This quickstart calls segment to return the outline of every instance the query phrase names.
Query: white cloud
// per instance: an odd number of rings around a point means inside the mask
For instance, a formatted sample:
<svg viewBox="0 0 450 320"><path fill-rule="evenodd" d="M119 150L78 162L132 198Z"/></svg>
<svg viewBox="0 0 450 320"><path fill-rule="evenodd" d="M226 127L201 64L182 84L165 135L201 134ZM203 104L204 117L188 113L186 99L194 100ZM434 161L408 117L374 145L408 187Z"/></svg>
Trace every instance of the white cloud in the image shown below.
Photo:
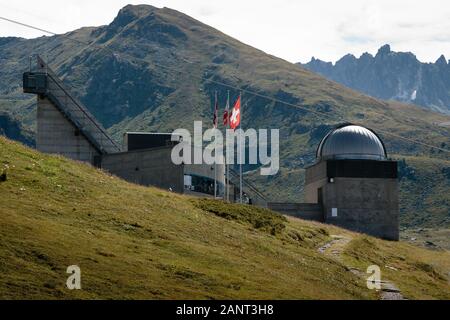
<svg viewBox="0 0 450 320"><path fill-rule="evenodd" d="M313 56L326 60L335 61L345 54L352 53L358 56L367 50L374 54L381 45L389 43L395 51L413 51L421 61L434 61L443 53L450 59L450 2L446 0L430 0L424 1L404 0L345 0L341 1L325 0L246 0L213 1L209 0L160 0L148 1L118 0L99 1L83 0L42 0L33 2L22 0L10 1L0 0L0 15L59 33L66 32L84 26L102 25L111 22L120 8L130 3L146 3L159 7L166 6L188 14L246 43L292 62L307 61ZM0 36L11 36L34 37L42 35L42 33L0 21Z"/></svg>

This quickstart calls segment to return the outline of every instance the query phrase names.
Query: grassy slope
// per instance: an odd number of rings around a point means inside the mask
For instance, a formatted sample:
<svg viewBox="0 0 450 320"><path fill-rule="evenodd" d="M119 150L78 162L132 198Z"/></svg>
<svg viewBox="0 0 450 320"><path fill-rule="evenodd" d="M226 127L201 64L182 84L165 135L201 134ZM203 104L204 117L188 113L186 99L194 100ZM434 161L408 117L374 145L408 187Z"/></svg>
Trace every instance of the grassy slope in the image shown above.
<svg viewBox="0 0 450 320"><path fill-rule="evenodd" d="M412 229L407 229L401 232L401 237L403 241L406 241L412 244L427 248L434 249L443 249L450 250L450 245L449 241L450 237L450 228L441 229L443 228L410 228Z"/></svg>
<svg viewBox="0 0 450 320"><path fill-rule="evenodd" d="M0 298L228 298L378 298L375 293L366 289L363 281L355 276L342 264L318 253L317 248L330 240L330 234L351 234L354 238L348 249L348 260L362 268L382 258L382 263L395 264L400 270L389 273L390 280L394 281L409 298L450 298L450 287L445 276L450 269L450 254L446 252L432 252L401 243L390 243L355 234L333 227L275 215L266 210L237 205L225 205L219 202L195 199L152 188L146 188L127 183L84 164L71 161L61 157L42 154L0 137L0 166L9 165L8 180L0 183L1 204L0 216ZM75 264L80 265L82 272L82 291L65 290L66 267ZM368 250L360 253L361 242Z"/></svg>
<svg viewBox="0 0 450 320"><path fill-rule="evenodd" d="M409 157L403 157L397 156L396 158L406 163L408 173L405 173L400 182L401 225L408 228L412 228L420 226L425 227L431 227L450 228L450 160L436 159L421 156ZM410 197L411 193L417 197ZM411 208L417 208L417 210L411 210Z"/></svg>

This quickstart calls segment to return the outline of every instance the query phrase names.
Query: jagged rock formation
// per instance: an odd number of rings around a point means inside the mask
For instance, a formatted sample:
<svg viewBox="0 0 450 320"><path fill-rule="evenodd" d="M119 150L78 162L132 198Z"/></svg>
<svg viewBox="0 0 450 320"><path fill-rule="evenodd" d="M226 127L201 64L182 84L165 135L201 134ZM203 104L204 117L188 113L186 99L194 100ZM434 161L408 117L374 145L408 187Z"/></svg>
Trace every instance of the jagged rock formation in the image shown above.
<svg viewBox="0 0 450 320"><path fill-rule="evenodd" d="M350 54L343 57L333 65L331 62L325 62L314 58L308 63L301 65L309 69L339 83L377 98L388 100L392 99L403 102L412 103L434 111L450 114L450 64L443 55L434 63L421 63L413 53L393 52L389 45L383 45L375 56L365 52L359 59Z"/></svg>

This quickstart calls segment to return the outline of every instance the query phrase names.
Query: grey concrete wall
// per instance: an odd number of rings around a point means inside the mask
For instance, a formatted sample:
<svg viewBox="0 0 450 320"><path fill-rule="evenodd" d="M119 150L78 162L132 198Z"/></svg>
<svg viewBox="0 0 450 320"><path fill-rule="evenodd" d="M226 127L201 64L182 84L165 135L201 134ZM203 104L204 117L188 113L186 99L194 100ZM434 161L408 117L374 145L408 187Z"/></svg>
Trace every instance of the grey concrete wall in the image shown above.
<svg viewBox="0 0 450 320"><path fill-rule="evenodd" d="M323 188L323 205L326 222L352 230L391 240L398 240L399 236L398 205L398 183L396 179L356 178L334 178L334 183L327 183ZM337 217L332 216L333 207L337 209Z"/></svg>
<svg viewBox="0 0 450 320"><path fill-rule="evenodd" d="M225 164L213 164L209 165L205 163L201 164L184 164L184 175L193 175L208 178L213 180L216 179L218 187L217 190L218 192L216 197L221 198L224 196L225 188ZM203 153L203 149L192 147L191 152L193 163L193 156L196 151L202 153ZM199 193L186 190L184 192L193 195L198 195ZM208 196L201 193L199 194L203 196ZM222 157L222 163L224 160Z"/></svg>
<svg viewBox="0 0 450 320"><path fill-rule="evenodd" d="M305 181L305 201L309 203L318 203L318 189L322 187L322 204L325 222L356 231L382 238L392 240L398 240L399 236L398 205L398 184L397 179L385 178L363 178L333 177L334 182L330 183L327 171L327 162L323 161L308 168L307 167ZM337 212L337 216L333 217L333 207ZM372 164L368 162L366 165L368 170Z"/></svg>
<svg viewBox="0 0 450 320"><path fill-rule="evenodd" d="M304 192L304 198L306 203L308 203L313 204L318 203L318 190L324 186L328 183L328 179L324 178L315 182L305 185Z"/></svg>
<svg viewBox="0 0 450 320"><path fill-rule="evenodd" d="M328 180L327 173L327 169L326 162L322 161L312 166L307 168L305 174L305 179L304 198L306 203L318 203L318 189L322 187L327 184Z"/></svg>
<svg viewBox="0 0 450 320"><path fill-rule="evenodd" d="M83 131L91 138L90 143L95 145L97 148L101 148L108 153L120 152L121 150L119 146L110 138L106 131L82 103L72 95L68 89L50 68L43 67L47 74L47 85L48 85L46 94L51 102L55 100L59 102L58 107L62 109L72 121L76 122Z"/></svg>
<svg viewBox="0 0 450 320"><path fill-rule="evenodd" d="M130 182L147 186L155 186L167 190L170 188L175 192L184 193L184 170L183 165L176 165L171 162L171 147L165 147L132 151L120 153L110 154L102 156L102 160L101 167L109 172Z"/></svg>
<svg viewBox="0 0 450 320"><path fill-rule="evenodd" d="M305 184L308 184L322 179L327 178L327 166L326 161L322 161L320 162L315 164L311 166L306 168L305 175Z"/></svg>
<svg viewBox="0 0 450 320"><path fill-rule="evenodd" d="M324 221L324 217L323 213L322 208L319 204L303 203L271 203L267 203L268 208L274 211L287 215L307 220L310 220L322 222Z"/></svg>
<svg viewBox="0 0 450 320"><path fill-rule="evenodd" d="M216 164L216 166L212 165L202 164L185 164L184 167L184 173L186 174L190 174L205 177L212 179L216 177L217 181L223 185L225 184L225 166L222 164ZM215 175L215 171L216 169L216 173Z"/></svg>
<svg viewBox="0 0 450 320"><path fill-rule="evenodd" d="M93 163L94 156L99 154L97 151L82 134L76 135L77 130L73 124L63 116L61 112L46 98L42 98L38 97L37 110L37 124L36 147L40 152L59 154L72 159Z"/></svg>

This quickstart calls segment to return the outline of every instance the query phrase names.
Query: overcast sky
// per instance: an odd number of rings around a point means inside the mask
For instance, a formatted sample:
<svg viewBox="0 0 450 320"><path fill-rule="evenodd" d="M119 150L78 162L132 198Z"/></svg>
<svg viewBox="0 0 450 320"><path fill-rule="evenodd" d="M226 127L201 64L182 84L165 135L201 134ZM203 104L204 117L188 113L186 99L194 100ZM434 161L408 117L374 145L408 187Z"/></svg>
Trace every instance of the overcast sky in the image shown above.
<svg viewBox="0 0 450 320"><path fill-rule="evenodd" d="M110 23L117 14L120 8L130 3L136 4L145 3L160 7L168 7L181 11L238 39L245 43L292 62L308 62L312 56L334 62L348 52L358 56L367 51L374 54L381 45L389 43L394 51L412 51L423 62L434 62L442 53L450 60L450 0L442 0L278 0L153 0L149 1L117 0L65 0L61 1L51 0L28 1L22 0L0 0L0 16L19 20L38 27L58 33L70 31L83 26L96 26ZM29 38L44 35L42 33L11 24L0 20L0 36L17 36Z"/></svg>

